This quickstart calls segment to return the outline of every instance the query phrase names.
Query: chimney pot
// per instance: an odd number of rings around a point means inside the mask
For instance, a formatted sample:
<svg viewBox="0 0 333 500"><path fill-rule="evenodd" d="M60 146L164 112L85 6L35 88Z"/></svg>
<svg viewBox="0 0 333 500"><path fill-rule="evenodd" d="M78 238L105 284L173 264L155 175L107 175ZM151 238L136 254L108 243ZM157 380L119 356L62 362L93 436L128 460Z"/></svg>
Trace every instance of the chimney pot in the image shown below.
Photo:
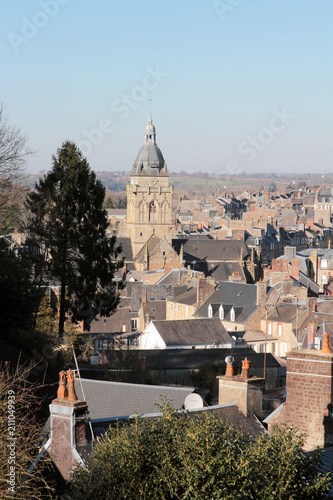
<svg viewBox="0 0 333 500"><path fill-rule="evenodd" d="M78 400L78 399L75 392L74 383L74 373L70 368L67 372L68 392L68 401L72 401L74 402Z"/></svg>
<svg viewBox="0 0 333 500"><path fill-rule="evenodd" d="M227 363L225 376L227 376L232 377L234 373L233 372L233 367L234 357L232 356L227 356L225 359L226 365Z"/></svg>
<svg viewBox="0 0 333 500"><path fill-rule="evenodd" d="M241 374L242 378L247 379L249 378L249 372L250 360L249 362L246 356L245 358L242 362L242 372Z"/></svg>
<svg viewBox="0 0 333 500"><path fill-rule="evenodd" d="M326 331L323 336L323 347L320 352L324 354L331 354L331 352L329 346L329 337Z"/></svg>
<svg viewBox="0 0 333 500"><path fill-rule="evenodd" d="M66 375L63 369L60 373L59 371L59 385L57 393L57 398L62 399L64 399L68 397L68 392L66 386Z"/></svg>

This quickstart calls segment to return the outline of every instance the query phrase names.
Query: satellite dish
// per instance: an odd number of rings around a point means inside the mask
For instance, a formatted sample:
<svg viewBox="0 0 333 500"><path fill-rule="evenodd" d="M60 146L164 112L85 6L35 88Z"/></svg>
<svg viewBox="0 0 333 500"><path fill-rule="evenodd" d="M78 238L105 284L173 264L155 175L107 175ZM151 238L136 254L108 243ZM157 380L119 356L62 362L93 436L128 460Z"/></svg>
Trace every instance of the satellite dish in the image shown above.
<svg viewBox="0 0 333 500"><path fill-rule="evenodd" d="M185 399L184 405L186 410L191 410L203 408L203 401L200 395L195 393L191 393L193 394L189 394Z"/></svg>

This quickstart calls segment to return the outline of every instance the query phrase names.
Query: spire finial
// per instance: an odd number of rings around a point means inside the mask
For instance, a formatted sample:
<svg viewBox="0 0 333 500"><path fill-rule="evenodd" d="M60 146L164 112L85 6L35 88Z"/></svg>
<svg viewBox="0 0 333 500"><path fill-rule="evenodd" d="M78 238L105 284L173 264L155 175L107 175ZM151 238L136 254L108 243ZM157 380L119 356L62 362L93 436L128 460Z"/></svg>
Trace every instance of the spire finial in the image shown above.
<svg viewBox="0 0 333 500"><path fill-rule="evenodd" d="M149 124L152 124L152 98L149 98L150 107L149 118Z"/></svg>

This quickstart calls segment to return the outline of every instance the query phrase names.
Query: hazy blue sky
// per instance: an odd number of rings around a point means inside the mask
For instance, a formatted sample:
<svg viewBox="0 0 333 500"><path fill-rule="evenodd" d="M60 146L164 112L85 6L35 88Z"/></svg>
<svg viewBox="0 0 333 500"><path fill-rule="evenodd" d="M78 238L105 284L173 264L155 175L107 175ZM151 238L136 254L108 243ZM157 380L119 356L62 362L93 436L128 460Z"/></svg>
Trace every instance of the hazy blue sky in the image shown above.
<svg viewBox="0 0 333 500"><path fill-rule="evenodd" d="M105 1L99 0L1 0L0 33L1 68L0 99L6 106L11 122L29 134L29 145L38 152L30 161L29 172L50 169L52 155L65 139L74 140L82 149L94 170L130 170L143 141L144 128L149 116L149 98L152 98L152 112L157 131L157 142L163 153L170 171L240 172L272 171L291 172L332 171L333 148L332 119L333 62L333 0L150 0Z"/></svg>

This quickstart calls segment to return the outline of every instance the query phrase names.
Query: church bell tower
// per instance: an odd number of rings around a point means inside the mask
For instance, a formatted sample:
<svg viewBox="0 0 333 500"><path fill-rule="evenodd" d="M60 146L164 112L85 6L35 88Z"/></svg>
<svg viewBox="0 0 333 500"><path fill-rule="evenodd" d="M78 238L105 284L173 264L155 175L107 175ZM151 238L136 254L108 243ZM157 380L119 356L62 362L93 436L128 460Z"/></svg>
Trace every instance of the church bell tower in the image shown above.
<svg viewBox="0 0 333 500"><path fill-rule="evenodd" d="M137 156L133 164L130 183L127 186L127 233L131 241L133 254L134 258L149 238L154 234L157 238L166 238L171 244L172 224L172 201L173 187L169 183L169 176L166 163L160 150L156 143L156 132L155 127L152 122L151 112L145 130L144 143Z"/></svg>

